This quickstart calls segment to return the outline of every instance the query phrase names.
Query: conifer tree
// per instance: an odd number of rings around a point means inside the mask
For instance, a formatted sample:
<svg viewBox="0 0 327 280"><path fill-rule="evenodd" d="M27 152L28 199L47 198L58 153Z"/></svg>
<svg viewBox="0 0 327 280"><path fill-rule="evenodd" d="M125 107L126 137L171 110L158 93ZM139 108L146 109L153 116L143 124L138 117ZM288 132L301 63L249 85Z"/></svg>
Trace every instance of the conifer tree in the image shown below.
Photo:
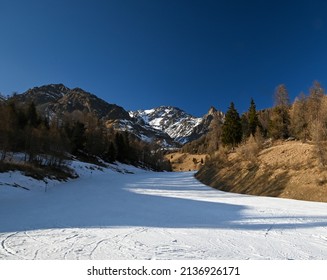
<svg viewBox="0 0 327 280"><path fill-rule="evenodd" d="M290 117L289 113L290 105L288 93L286 86L282 84L277 87L275 93L275 106L273 109L269 128L269 132L272 137L276 139L286 139L289 135Z"/></svg>
<svg viewBox="0 0 327 280"><path fill-rule="evenodd" d="M115 144L117 155L117 160L121 162L128 162L128 156L129 156L128 152L129 148L129 142L126 133L116 133L115 138Z"/></svg>
<svg viewBox="0 0 327 280"><path fill-rule="evenodd" d="M28 121L28 124L32 127L36 128L40 123L40 122L36 109L36 107L33 101L28 107L26 117Z"/></svg>
<svg viewBox="0 0 327 280"><path fill-rule="evenodd" d="M310 112L308 104L308 99L303 92L295 101L292 106L290 113L290 128L292 135L293 136L305 142L310 138L310 128L309 124L313 122L312 121L311 116L312 112Z"/></svg>
<svg viewBox="0 0 327 280"><path fill-rule="evenodd" d="M319 114L322 101L323 98L325 94L325 91L320 83L316 81L314 81L313 86L310 88L308 100L309 118L309 122L311 123L323 117Z"/></svg>
<svg viewBox="0 0 327 280"><path fill-rule="evenodd" d="M85 125L82 123L78 121L74 123L73 126L68 134L70 137L70 139L72 147L72 153L75 154L80 150L84 150L85 146L86 137L85 134Z"/></svg>
<svg viewBox="0 0 327 280"><path fill-rule="evenodd" d="M278 85L275 91L275 97L274 95L275 101L275 107L285 108L289 108L290 106L290 102L287 88L286 87L284 84L279 84L281 85Z"/></svg>
<svg viewBox="0 0 327 280"><path fill-rule="evenodd" d="M222 140L223 144L227 145L231 145L234 148L237 144L241 142L242 138L242 127L241 120L239 114L235 108L234 104L232 101L231 104L227 112L225 117L225 121L222 128Z"/></svg>
<svg viewBox="0 0 327 280"><path fill-rule="evenodd" d="M254 101L252 97L251 99L250 108L249 107L248 116L248 121L249 131L252 136L254 136L256 132L259 123L258 119L258 115L256 110L256 106Z"/></svg>
<svg viewBox="0 0 327 280"><path fill-rule="evenodd" d="M106 153L106 159L110 162L114 162L116 160L117 156L117 152L113 142L110 142L108 146L108 149Z"/></svg>

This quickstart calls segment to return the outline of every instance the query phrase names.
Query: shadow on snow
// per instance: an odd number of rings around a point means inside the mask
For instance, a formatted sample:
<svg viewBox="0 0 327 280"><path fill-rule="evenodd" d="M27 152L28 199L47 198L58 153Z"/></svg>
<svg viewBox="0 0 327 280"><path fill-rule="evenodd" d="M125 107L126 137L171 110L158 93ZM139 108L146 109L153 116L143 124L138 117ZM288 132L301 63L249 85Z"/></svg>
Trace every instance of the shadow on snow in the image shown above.
<svg viewBox="0 0 327 280"><path fill-rule="evenodd" d="M7 232L57 228L87 228L110 227L132 227L199 228L244 230L266 230L272 228L276 229L305 228L327 226L327 216L275 216L271 217L258 215L248 217L244 211L251 209L247 206L221 202L223 198L218 202L213 201L223 193L204 186L198 182L188 173L146 173L133 175L102 175L92 178L69 182L51 189L46 193L36 193L37 199L30 198L3 204L0 198L0 232Z"/></svg>

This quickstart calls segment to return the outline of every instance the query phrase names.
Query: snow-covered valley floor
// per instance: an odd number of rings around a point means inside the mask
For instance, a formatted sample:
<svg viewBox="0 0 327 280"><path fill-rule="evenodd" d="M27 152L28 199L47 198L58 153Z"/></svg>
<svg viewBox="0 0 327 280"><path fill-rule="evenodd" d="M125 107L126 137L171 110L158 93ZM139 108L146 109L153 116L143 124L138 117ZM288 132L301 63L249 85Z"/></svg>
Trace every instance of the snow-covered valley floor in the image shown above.
<svg viewBox="0 0 327 280"><path fill-rule="evenodd" d="M124 174L109 169L87 172L78 179L63 183L53 182L46 184L22 176L18 173L0 174L0 259L168 259L313 259L327 259L327 204L273 198L257 197L221 192L205 186L197 181L191 172L181 173L157 173L131 168L132 174ZM19 185L29 187L29 191L22 188L9 186L14 182Z"/></svg>

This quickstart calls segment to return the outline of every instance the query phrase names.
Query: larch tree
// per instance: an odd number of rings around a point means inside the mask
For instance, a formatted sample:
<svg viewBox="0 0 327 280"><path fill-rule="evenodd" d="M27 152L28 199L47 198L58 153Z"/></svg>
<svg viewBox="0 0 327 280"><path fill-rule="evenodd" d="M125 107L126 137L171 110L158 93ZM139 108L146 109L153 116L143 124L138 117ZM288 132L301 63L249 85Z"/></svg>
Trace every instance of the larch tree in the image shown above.
<svg viewBox="0 0 327 280"><path fill-rule="evenodd" d="M290 128L292 135L293 136L300 140L304 141L305 142L310 138L309 121L308 98L303 94L305 93L301 93L299 97L297 98L296 99L292 106L290 113Z"/></svg>
<svg viewBox="0 0 327 280"><path fill-rule="evenodd" d="M285 85L281 84L276 88L275 95L275 107L273 108L269 130L271 136L276 139L286 139L289 135L290 117L289 112L290 108L290 104L288 92Z"/></svg>

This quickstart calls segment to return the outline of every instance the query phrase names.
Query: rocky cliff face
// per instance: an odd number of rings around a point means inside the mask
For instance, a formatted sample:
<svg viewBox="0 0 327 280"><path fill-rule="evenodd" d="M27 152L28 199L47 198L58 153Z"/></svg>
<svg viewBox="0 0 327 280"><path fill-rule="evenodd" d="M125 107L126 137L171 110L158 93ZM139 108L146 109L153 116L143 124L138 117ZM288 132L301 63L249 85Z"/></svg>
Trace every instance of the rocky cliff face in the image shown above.
<svg viewBox="0 0 327 280"><path fill-rule="evenodd" d="M148 110L140 110L129 113L134 118L138 119L140 123L148 125L158 130L165 132L175 141L181 144L184 144L188 142L196 139L200 137L209 131L211 125L214 120L223 120L223 113L217 110L213 107L211 107L208 113L201 118L195 117L176 107L168 106L162 106Z"/></svg>
<svg viewBox="0 0 327 280"><path fill-rule="evenodd" d="M114 104L110 104L94 95L79 88L70 89L62 84L52 84L39 87L35 87L22 94L17 95L13 97L18 102L27 104L33 102L38 110L42 114L59 116L65 113L71 113L75 111L79 111L85 113L90 113L101 119L130 119L129 113L121 107Z"/></svg>

